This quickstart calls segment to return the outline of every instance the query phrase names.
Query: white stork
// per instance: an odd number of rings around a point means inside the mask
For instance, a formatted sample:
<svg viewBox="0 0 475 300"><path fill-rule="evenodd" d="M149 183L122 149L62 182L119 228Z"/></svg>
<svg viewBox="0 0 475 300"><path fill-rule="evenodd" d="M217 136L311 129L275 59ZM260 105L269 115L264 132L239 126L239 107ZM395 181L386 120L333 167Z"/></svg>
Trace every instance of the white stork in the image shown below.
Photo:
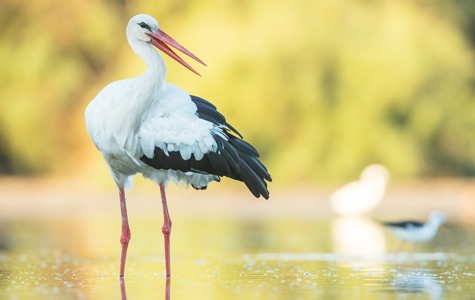
<svg viewBox="0 0 475 300"><path fill-rule="evenodd" d="M193 72L199 74L170 49L170 45L204 65L202 61L171 38L160 29L156 20L150 16L143 14L133 17L129 22L126 30L128 42L136 54L144 60L147 66L146 72L140 76L111 83L102 90L87 107L85 114L86 124L89 134L96 146L100 151L119 190L122 219L122 232L120 240L122 245L120 274L123 278L128 244L131 237L127 215L124 189L132 187L134 174L140 173L160 186L164 217L163 233L165 245L166 273L170 276L170 260L169 239L172 223L169 216L166 199L165 188L169 182L181 183L199 190L206 189L209 182L219 182L222 175L236 180L243 181L255 197L269 198L266 180L270 182L271 178L265 166L258 160L259 154L251 145L242 140L242 136L228 123L223 115L218 112L213 104L201 98L194 96L170 83L165 82L167 72L165 62L153 46L159 49Z"/></svg>
<svg viewBox="0 0 475 300"><path fill-rule="evenodd" d="M389 171L383 165L373 164L364 169L361 174L359 181L350 182L337 190L330 196L330 204L332 209L338 214L342 216L360 216L370 212L376 208L383 199L386 191L386 186L389 179Z"/></svg>

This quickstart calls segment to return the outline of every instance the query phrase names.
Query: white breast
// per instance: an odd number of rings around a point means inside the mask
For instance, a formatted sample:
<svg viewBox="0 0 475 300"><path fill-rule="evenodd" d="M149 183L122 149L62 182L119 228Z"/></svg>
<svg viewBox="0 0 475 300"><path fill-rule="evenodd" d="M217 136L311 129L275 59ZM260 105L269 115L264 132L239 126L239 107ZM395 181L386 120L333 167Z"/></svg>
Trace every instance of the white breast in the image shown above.
<svg viewBox="0 0 475 300"><path fill-rule="evenodd" d="M427 224L421 227L416 227L408 229L398 228L391 228L391 229L395 235L397 237L402 240L406 241L415 242L424 242L429 240L433 238L435 235L437 231L438 227L427 226Z"/></svg>
<svg viewBox="0 0 475 300"><path fill-rule="evenodd" d="M209 122L201 119L196 115L197 107L192 101L188 93L172 84L165 84L154 94L144 95L139 92L125 95L121 94L122 91L130 91L136 77L112 83L99 93L86 110L86 124L90 135L94 142L101 152L109 167L111 175L116 182L123 182L127 185L131 185L130 176L139 172L156 182L172 180L177 183L180 181L197 186L205 186L208 182L216 180L214 176L180 172L171 170L156 170L143 163L140 159L143 155L153 159L155 147L160 147L166 154L170 151L179 151L183 159L190 159L192 153L198 161L205 154L211 151L216 151L217 146L212 134L222 134L222 130ZM140 105L135 105L134 100L138 97L143 98L148 97L149 101L137 101Z"/></svg>

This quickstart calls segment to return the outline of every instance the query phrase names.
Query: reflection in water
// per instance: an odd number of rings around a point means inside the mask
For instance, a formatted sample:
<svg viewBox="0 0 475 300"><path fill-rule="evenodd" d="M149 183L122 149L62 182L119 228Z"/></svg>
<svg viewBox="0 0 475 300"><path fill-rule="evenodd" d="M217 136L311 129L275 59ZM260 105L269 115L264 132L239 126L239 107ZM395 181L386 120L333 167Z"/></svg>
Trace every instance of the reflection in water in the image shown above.
<svg viewBox="0 0 475 300"><path fill-rule="evenodd" d="M171 276L167 276L166 281L165 296L165 300L170 300L171 292Z"/></svg>
<svg viewBox="0 0 475 300"><path fill-rule="evenodd" d="M408 293L412 294L417 293L421 293L428 294L430 300L438 300L443 299L443 289L439 283L435 280L433 274L422 273L416 269L415 272L409 273L410 272L397 274L397 278L396 278L390 282L388 288L381 291L401 294Z"/></svg>
<svg viewBox="0 0 475 300"><path fill-rule="evenodd" d="M125 283L125 279L123 278L118 282L120 283L121 299L121 300L125 300L127 299L126 292Z"/></svg>
<svg viewBox="0 0 475 300"><path fill-rule="evenodd" d="M243 236L238 232L243 220L190 220L194 227L181 220L176 229L190 231L190 235L177 235L173 242L177 244L173 280L174 299L223 299L230 300L251 299L256 300L283 299L363 299L367 300L422 299L458 300L467 298L475 285L475 261L473 257L473 247L456 249L469 254L438 253L431 243L425 245L428 253L415 253L415 268L405 271L397 265L394 253L371 254L346 254L327 251L307 251L310 237L308 227L320 233L319 238L325 244L333 244L329 240L338 236L339 229L354 235L353 229L373 237L372 230L355 224L373 224L365 219L354 222L343 219L333 224L305 219L281 219L273 221L263 221L259 224L248 227L246 232L255 228L259 231L258 237L267 237L268 243L253 243L246 249L241 247ZM136 243L141 246L132 249L127 270L126 283L119 284L117 242L108 229L116 224L115 218L109 222L103 220L90 228L95 234L83 230L83 236L89 247L69 247L68 238L78 232L79 227L70 226L78 221L64 222L61 227L49 220L37 224L12 222L9 226L11 241L8 248L0 250L0 299L36 300L41 299L85 299L92 300L115 299L163 299L171 299L171 278L165 277L164 255L155 253L162 240L154 239L150 245L149 235L137 236ZM155 220L136 220L135 228L152 230L162 224ZM378 248L377 243L367 240L365 249ZM357 247L340 244L339 249L353 249L353 253ZM358 243L362 242L364 237L359 237ZM410 256L403 252L405 260ZM243 256L246 250L252 253ZM281 238L291 236L293 240ZM203 241L209 235L212 239ZM327 229L334 225L333 231Z"/></svg>
<svg viewBox="0 0 475 300"><path fill-rule="evenodd" d="M386 246L384 233L381 227L373 221L367 218L357 217L341 217L332 221L331 225L332 231L332 235L334 246L334 250L336 253L347 254L377 254L384 253L386 249Z"/></svg>
<svg viewBox="0 0 475 300"><path fill-rule="evenodd" d="M171 294L171 276L166 276L165 296L165 300L170 300ZM123 277L122 280L119 281L120 284L121 300L126 300L127 298L125 283L125 279Z"/></svg>
<svg viewBox="0 0 475 300"><path fill-rule="evenodd" d="M254 252L263 251L268 247L270 243L267 229L264 222L257 220L242 220L239 224L237 228L237 232L241 238L239 239L241 240L240 247L242 247L241 251L245 251Z"/></svg>

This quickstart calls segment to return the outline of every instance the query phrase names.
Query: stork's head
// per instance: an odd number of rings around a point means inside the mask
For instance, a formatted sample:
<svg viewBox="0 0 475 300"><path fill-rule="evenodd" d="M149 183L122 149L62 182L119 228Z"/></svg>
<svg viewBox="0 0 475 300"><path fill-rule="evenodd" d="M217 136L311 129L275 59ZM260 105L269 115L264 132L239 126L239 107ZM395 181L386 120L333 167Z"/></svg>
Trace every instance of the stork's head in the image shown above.
<svg viewBox="0 0 475 300"><path fill-rule="evenodd" d="M202 64L206 66L202 61L174 40L159 28L157 21L151 16L145 14L141 14L135 16L129 21L126 32L129 40L135 40L153 45L190 70L201 77L201 75L197 72L175 53L168 45L173 47Z"/></svg>

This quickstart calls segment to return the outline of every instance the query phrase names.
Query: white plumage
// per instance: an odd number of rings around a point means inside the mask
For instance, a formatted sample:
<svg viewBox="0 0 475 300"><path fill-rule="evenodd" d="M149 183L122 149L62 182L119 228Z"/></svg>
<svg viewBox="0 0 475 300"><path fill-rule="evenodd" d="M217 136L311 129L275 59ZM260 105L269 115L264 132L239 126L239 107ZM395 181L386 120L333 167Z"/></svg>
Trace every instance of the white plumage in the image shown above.
<svg viewBox="0 0 475 300"><path fill-rule="evenodd" d="M165 62L151 44L143 42L142 36L147 36L140 32L138 23L144 22L154 28L159 29L158 25L152 17L145 15L139 15L131 19L127 27L127 36L132 49L147 63L147 71L140 76L111 83L102 90L87 107L85 116L87 129L92 139L102 154L110 170L111 175L118 186L124 185L131 188L133 182L131 176L140 173L157 183L163 182L166 186L169 180L176 182L181 182L187 185L192 184L199 188L204 184L216 180L216 176L191 173L187 175L180 171L168 170L157 170L143 163L140 159L143 155L153 159L153 150L158 147L166 152L179 150L184 160L190 158L193 153L198 160L205 153L216 150L216 144L211 134L222 134L222 130L211 123L196 116L197 108L191 100L189 93L173 84L165 82L166 72Z"/></svg>
<svg viewBox="0 0 475 300"><path fill-rule="evenodd" d="M385 226L391 230L394 235L398 238L403 241L412 242L424 242L428 241L433 238L436 234L440 226L446 222L445 216L440 212L432 212L429 216L427 223L421 223L412 221L408 221L391 223L384 223Z"/></svg>
<svg viewBox="0 0 475 300"><path fill-rule="evenodd" d="M165 221L162 230L164 234L167 269L167 275L170 275L169 238L171 227L165 195L165 188L170 181L191 185L197 189L205 189L210 182L219 181L222 175L244 182L254 196L269 198L266 181L272 180L264 165L258 160L259 154L253 147L233 134L241 136L225 119L210 102L190 94L178 87L165 81L167 73L165 63L162 57L154 48L155 46L193 72L199 74L170 49L170 45L201 63L205 64L161 30L155 19L147 15L137 15L130 20L127 27L127 39L134 52L144 60L147 66L147 71L138 77L117 81L106 86L93 100L88 106L85 113L86 125L90 136L103 156L120 193L122 220L122 251L120 276L124 274L125 258L130 235L126 209L124 188L133 186L132 176L138 173L160 185Z"/></svg>
<svg viewBox="0 0 475 300"><path fill-rule="evenodd" d="M130 188L132 184L131 177L137 173L141 173L158 184L163 181L165 185L171 180L201 187L201 183L207 183L215 180L215 176L192 173L186 175L180 171L154 169L140 160L143 155L153 159L155 147L162 149L166 153L170 151L179 151L184 160L190 159L192 153L198 161L206 153L216 150L217 144L211 135L219 134L226 138L222 133L222 129L205 120L196 117L197 106L192 102L188 93L172 84L164 83L158 91L148 99L139 93L135 95L129 95L122 93L131 90L129 86L135 83L150 82L135 79L149 75L145 73L139 77L115 82L106 87L90 104L86 110L86 124L90 135L96 145L101 152L109 167L113 178L118 186L124 184ZM133 89L146 90L150 87L141 85Z"/></svg>
<svg viewBox="0 0 475 300"><path fill-rule="evenodd" d="M336 213L342 216L359 216L372 211L382 200L385 194L387 182L389 178L389 171L383 166L376 163L365 168L362 172L359 181L350 182L337 190L330 196L330 206Z"/></svg>

